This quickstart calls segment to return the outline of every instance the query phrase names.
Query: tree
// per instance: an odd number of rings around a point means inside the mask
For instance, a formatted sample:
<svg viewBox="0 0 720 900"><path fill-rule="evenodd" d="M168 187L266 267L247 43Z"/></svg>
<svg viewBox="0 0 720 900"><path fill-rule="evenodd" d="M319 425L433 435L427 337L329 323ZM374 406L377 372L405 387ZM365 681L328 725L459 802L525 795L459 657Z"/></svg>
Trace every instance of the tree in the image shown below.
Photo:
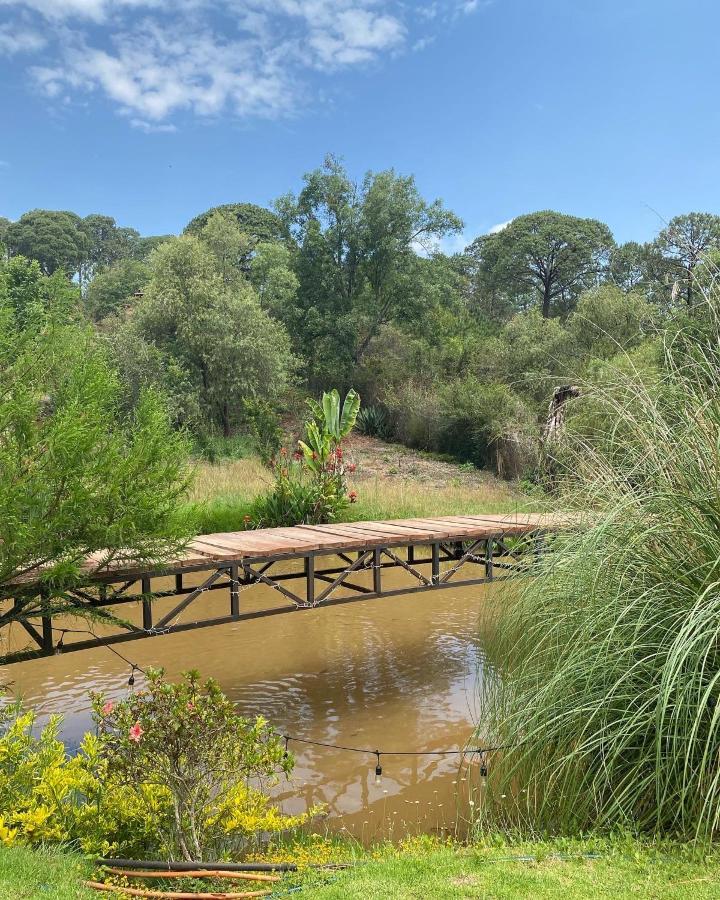
<svg viewBox="0 0 720 900"><path fill-rule="evenodd" d="M720 217L709 213L692 212L672 218L667 227L661 231L655 242L655 246L660 254L667 260L674 275L677 289L682 292L688 305L692 305L695 270L708 250L720 248Z"/></svg>
<svg viewBox="0 0 720 900"><path fill-rule="evenodd" d="M122 385L91 330L66 321L62 316L41 311L24 327L12 303L0 296L0 487L0 601L19 598L13 609L3 602L0 626L41 615L64 613L93 616L93 610L68 592L96 570L120 558L155 564L175 553L184 542L186 530L176 510L187 484L185 464L187 449L182 438L171 430L164 406L157 395L145 390L131 416L122 412ZM43 595L18 594L17 578L38 578ZM91 553L92 567L84 567Z"/></svg>
<svg viewBox="0 0 720 900"><path fill-rule="evenodd" d="M211 208L193 218L184 229L185 234L198 235L207 224L208 220L215 214L219 213L234 218L239 228L248 238L253 246L261 242L282 241L287 238L287 232L280 218L271 211L263 207L248 203L230 203Z"/></svg>
<svg viewBox="0 0 720 900"><path fill-rule="evenodd" d="M143 262L131 259L121 259L94 277L87 288L84 299L85 309L92 320L98 322L108 316L119 312L125 304L132 302L134 295L142 291L150 276L149 266Z"/></svg>
<svg viewBox="0 0 720 900"><path fill-rule="evenodd" d="M0 216L0 258L5 256L7 252L7 231L10 225L12 224L10 220L5 217Z"/></svg>
<svg viewBox="0 0 720 900"><path fill-rule="evenodd" d="M567 313L572 309L580 293L597 282L603 271L614 242L609 228L598 220L578 218L551 211L542 211L518 217L500 232L485 236L481 250L481 274L489 289L499 291L523 305L523 297L539 303L543 318L548 318L553 313Z"/></svg>
<svg viewBox="0 0 720 900"><path fill-rule="evenodd" d="M199 232L198 236L210 249L216 258L224 284L229 284L237 281L248 268L248 263L253 247L252 240L241 230L235 217L226 211L216 211L207 219L206 223Z"/></svg>
<svg viewBox="0 0 720 900"><path fill-rule="evenodd" d="M69 276L79 272L87 260L92 244L91 238L84 226L82 219L74 213L66 211L34 210L24 214L18 221L12 223L7 229L8 248L11 255L23 255L38 262L43 272L49 276L59 269Z"/></svg>
<svg viewBox="0 0 720 900"><path fill-rule="evenodd" d="M572 340L573 352L582 357L610 358L638 346L651 330L656 312L640 291L625 292L613 284L605 284L582 293L575 310L568 319L567 328Z"/></svg>
<svg viewBox="0 0 720 900"><path fill-rule="evenodd" d="M23 328L31 322L36 321L49 313L67 320L79 318L80 305L79 291L77 287L69 282L62 272L58 270L50 277L43 275L38 262L30 260L22 256L15 256L0 265L0 302L13 312L15 326Z"/></svg>
<svg viewBox="0 0 720 900"><path fill-rule="evenodd" d="M324 354L321 367L334 370L332 381L338 380L338 362L347 373L347 361L358 364L383 325L401 316L413 299L413 285L406 275L419 250L430 253L437 240L460 229L463 223L438 200L428 203L422 199L412 177L398 176L393 170L367 174L360 186L354 183L336 158L328 155L322 167L304 176L305 186L297 197L290 194L279 199L275 208L297 242L296 272L299 281L294 319L299 343L304 348L319 340L326 350L337 344L338 352L332 361ZM324 382L325 374L311 360L310 379Z"/></svg>
<svg viewBox="0 0 720 900"><path fill-rule="evenodd" d="M92 278L94 274L107 268L119 260L131 258L136 251L140 234L133 228L119 228L112 217L99 214L90 214L82 220L83 226L90 238L90 247L86 258L80 272L81 284L85 284Z"/></svg>
<svg viewBox="0 0 720 900"><path fill-rule="evenodd" d="M276 399L287 386L294 363L286 330L263 310L251 285L243 279L229 285L225 283L216 257L196 236L186 235L164 243L152 256L150 281L132 317L140 335L164 352L187 372L196 393L198 406L209 424L218 424L227 437L240 413L244 399Z"/></svg>

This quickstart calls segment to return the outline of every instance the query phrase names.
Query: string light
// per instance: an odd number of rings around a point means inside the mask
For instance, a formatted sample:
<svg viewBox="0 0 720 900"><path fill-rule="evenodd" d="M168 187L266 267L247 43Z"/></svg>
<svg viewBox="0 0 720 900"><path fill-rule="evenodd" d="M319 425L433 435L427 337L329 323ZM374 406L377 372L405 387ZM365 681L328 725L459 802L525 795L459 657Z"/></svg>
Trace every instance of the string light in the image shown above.
<svg viewBox="0 0 720 900"><path fill-rule="evenodd" d="M412 751L400 750L384 751L329 743L283 734L282 738L284 742L283 758L287 759L290 753L289 746L291 741L302 744L347 752L367 754L376 758L375 775L375 786L381 786L383 770L380 756L444 756L459 755L464 757L478 755L480 759L479 773L482 778L488 778L488 754L508 749L515 745L502 745L486 747ZM89 635L99 641L100 645L124 661L131 669L127 684L131 689L135 684L135 672L147 674L143 668L130 660L113 647L105 643L93 631L86 629L53 629L60 632L60 638L56 647L56 653L62 650L65 634L69 633Z"/></svg>

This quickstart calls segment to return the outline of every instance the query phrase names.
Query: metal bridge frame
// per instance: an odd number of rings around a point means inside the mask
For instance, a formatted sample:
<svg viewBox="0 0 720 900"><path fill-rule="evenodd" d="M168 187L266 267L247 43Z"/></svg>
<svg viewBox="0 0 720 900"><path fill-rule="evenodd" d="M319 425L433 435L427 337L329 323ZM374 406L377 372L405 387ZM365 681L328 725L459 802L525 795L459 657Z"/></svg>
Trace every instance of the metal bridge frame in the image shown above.
<svg viewBox="0 0 720 900"><path fill-rule="evenodd" d="M325 549L261 556L232 558L134 573L94 575L90 583L64 594L81 613L88 608L96 619L107 619L107 623L119 629L118 633L93 637L64 643L64 635L81 631L54 623L67 618L67 613L34 617L36 624L13 616L13 622L26 631L35 646L5 655L4 664L229 623L362 600L486 583L496 580L498 571L505 577L527 571L529 563L544 546L544 531L536 530L522 536L517 545L509 546L503 533L466 540L404 540L341 550ZM229 607L227 615L202 618L189 622L178 622L179 617L194 604L199 613L198 599L206 592L229 589ZM287 601L281 606L241 612L240 592L256 583L271 587ZM142 605L142 627L120 620L108 611L128 602ZM384 588L382 575L386 569L404 569L418 583L391 589ZM182 598L170 611L156 619L153 600L169 597ZM38 589L27 588L14 599L14 612L20 614L29 597L38 598ZM301 572L272 572L277 562L303 560ZM185 575L198 572L209 572L204 581L198 586L185 585ZM153 580L175 576L174 588L153 590ZM351 576L372 570L372 587L357 583ZM305 583L299 594L286 584ZM350 595L332 596L340 587L350 591ZM416 567L430 565L429 578ZM441 563L454 563L443 571ZM327 585L318 591L317 581ZM0 616L0 635L5 627ZM332 564L333 558L341 561L343 565Z"/></svg>

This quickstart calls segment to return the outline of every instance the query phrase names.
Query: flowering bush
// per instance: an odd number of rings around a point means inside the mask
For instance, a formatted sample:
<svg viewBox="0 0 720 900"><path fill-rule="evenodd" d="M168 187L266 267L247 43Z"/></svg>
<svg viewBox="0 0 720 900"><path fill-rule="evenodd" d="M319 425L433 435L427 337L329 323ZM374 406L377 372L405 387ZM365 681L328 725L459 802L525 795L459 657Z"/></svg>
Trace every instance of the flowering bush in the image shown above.
<svg viewBox="0 0 720 900"><path fill-rule="evenodd" d="M291 455L282 447L278 456L270 461L276 479L272 491L256 499L251 515L245 519L245 527L269 527L305 524L321 524L332 522L348 504L356 502L358 493L347 490L347 474L355 471L355 465L346 463L342 441L352 431L360 406L360 398L354 390L349 391L342 405L337 390L323 394L322 403L307 401L313 416L304 425L305 440L298 441L298 450Z"/></svg>
<svg viewBox="0 0 720 900"><path fill-rule="evenodd" d="M178 684L166 682L161 671L150 671L147 688L115 704L95 694L93 704L108 783L131 790L141 799L148 788L153 789L152 797L166 812L155 817L163 848L168 854L190 860L213 858L241 850L258 831L272 831L295 826L308 817L283 817L270 804L260 788L293 768L293 759L285 752L283 742L262 717L251 720L238 716L232 703L211 678L202 685L196 672L188 672Z"/></svg>
<svg viewBox="0 0 720 900"><path fill-rule="evenodd" d="M96 696L93 706L99 721L98 735L86 734L77 754L71 757L58 737L60 718L55 717L35 735L35 714L16 705L0 709L0 845L61 843L76 845L87 854L172 858L183 854L183 846L198 859L239 854L260 838L294 829L321 811L317 807L300 816L284 816L261 790L263 780L291 770L293 762L263 719L249 722L236 716L230 703L212 682L201 687L195 674L188 675L180 685L165 684L160 673L152 673L148 690L116 703ZM260 779L255 787L248 782L252 777Z"/></svg>

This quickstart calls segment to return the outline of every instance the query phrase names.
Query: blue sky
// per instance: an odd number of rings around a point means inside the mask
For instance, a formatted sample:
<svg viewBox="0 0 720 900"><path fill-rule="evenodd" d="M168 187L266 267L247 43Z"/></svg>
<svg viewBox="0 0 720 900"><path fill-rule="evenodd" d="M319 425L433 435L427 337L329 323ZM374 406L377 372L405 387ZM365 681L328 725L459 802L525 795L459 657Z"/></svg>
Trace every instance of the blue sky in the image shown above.
<svg viewBox="0 0 720 900"><path fill-rule="evenodd" d="M302 173L320 164L327 151L342 156L353 176L393 166L403 174L413 173L425 197L440 197L467 222L457 246L521 213L547 207L608 222L618 240L650 239L671 215L695 209L720 213L720 118L718 114L720 3L711 0L246 0L0 0L0 214L13 218L34 206L106 213L146 234L179 231L196 212L223 202L248 201L263 204L300 185Z"/></svg>

